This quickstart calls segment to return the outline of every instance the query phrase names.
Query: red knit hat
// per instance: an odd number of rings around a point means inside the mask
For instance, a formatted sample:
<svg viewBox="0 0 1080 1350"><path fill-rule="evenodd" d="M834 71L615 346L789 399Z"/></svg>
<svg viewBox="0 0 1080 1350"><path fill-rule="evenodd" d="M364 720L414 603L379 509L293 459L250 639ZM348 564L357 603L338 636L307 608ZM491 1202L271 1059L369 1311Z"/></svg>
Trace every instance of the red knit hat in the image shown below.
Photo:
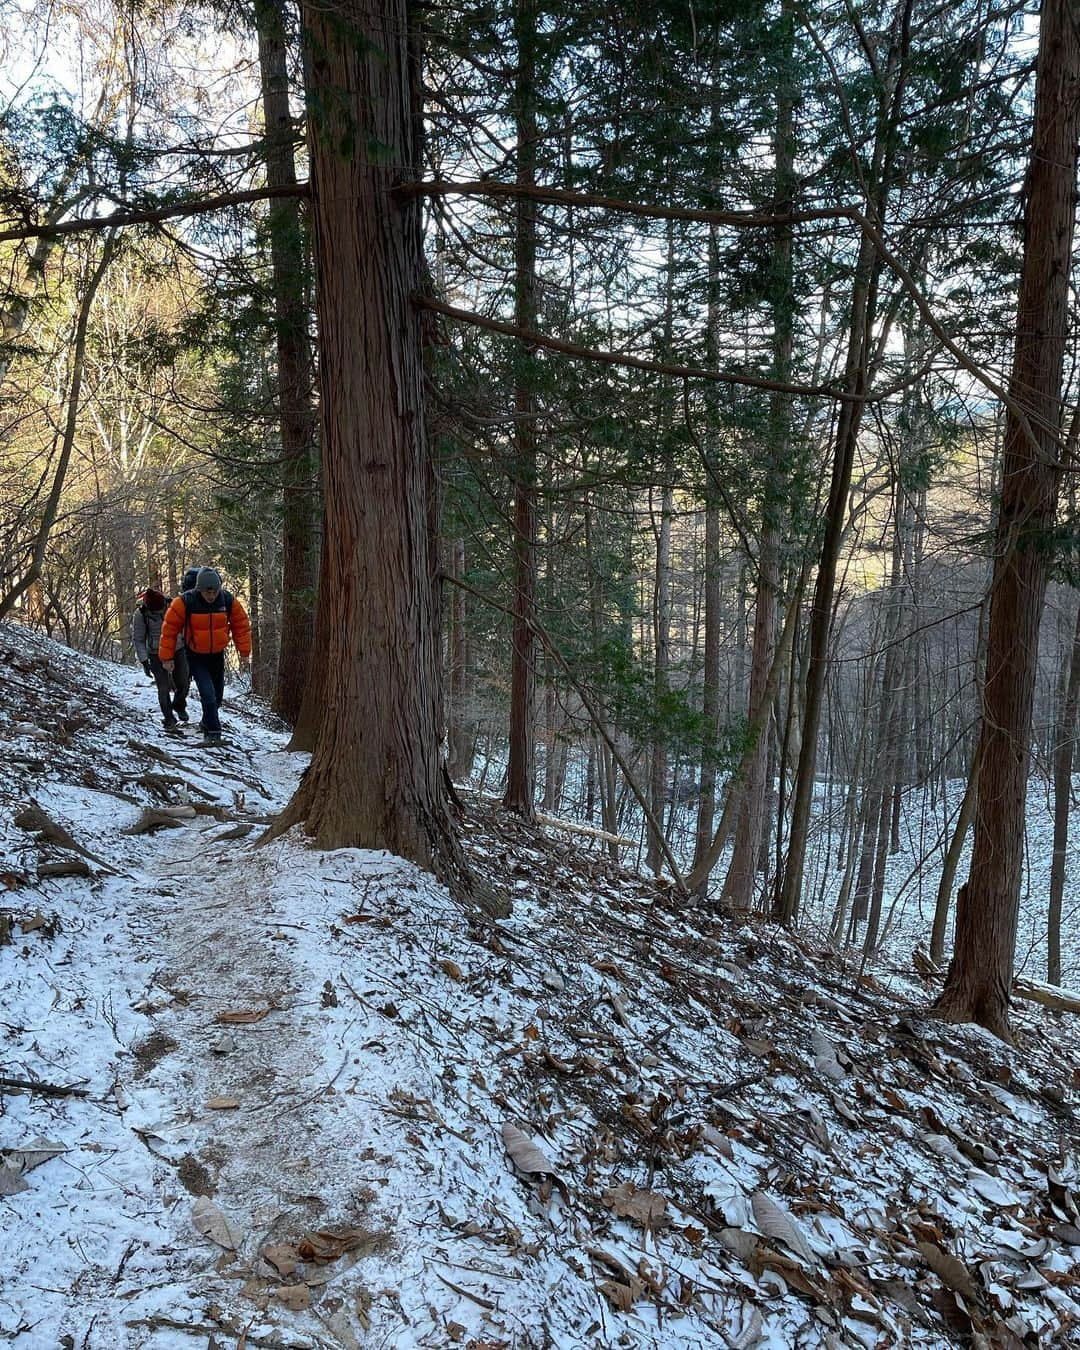
<svg viewBox="0 0 1080 1350"><path fill-rule="evenodd" d="M159 591L153 588L149 588L142 594L142 603L150 610L154 612L165 609L167 602L167 597Z"/></svg>

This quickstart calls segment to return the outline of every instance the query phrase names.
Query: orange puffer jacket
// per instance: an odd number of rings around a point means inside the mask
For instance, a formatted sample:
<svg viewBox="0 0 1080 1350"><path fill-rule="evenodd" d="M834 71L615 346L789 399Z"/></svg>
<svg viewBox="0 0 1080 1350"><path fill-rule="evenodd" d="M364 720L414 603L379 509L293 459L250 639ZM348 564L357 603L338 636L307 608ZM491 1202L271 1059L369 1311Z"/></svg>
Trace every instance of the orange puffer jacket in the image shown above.
<svg viewBox="0 0 1080 1350"><path fill-rule="evenodd" d="M224 652L232 637L240 654L247 658L251 652L251 631L248 617L241 602L223 589L209 605L198 592L185 592L173 600L164 618L158 645L158 656L162 661L174 659L178 635L182 630L189 653L207 654Z"/></svg>

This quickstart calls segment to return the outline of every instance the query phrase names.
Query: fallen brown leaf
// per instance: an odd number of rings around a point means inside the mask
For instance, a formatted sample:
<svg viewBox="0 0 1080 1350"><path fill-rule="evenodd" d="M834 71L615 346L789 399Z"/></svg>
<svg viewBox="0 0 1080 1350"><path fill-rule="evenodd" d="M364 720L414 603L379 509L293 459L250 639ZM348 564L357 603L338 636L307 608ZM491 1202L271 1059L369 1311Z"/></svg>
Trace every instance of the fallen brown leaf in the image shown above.
<svg viewBox="0 0 1080 1350"><path fill-rule="evenodd" d="M195 1227L201 1234L228 1251L234 1252L239 1248L241 1240L240 1235L223 1213L211 1200L204 1196L196 1201L191 1213L192 1221Z"/></svg>
<svg viewBox="0 0 1080 1350"><path fill-rule="evenodd" d="M656 1228L668 1222L664 1214L667 1204L667 1197L647 1189L638 1189L633 1182L626 1182L616 1187L605 1190L601 1198L603 1203L614 1210L617 1215L630 1218L643 1227Z"/></svg>
<svg viewBox="0 0 1080 1350"><path fill-rule="evenodd" d="M286 1278L294 1274L298 1266L299 1261L297 1249L289 1244L272 1244L265 1247L262 1253L263 1259L277 1271L279 1275Z"/></svg>
<svg viewBox="0 0 1080 1350"><path fill-rule="evenodd" d="M638 1281L634 1279L629 1285L613 1280L605 1280L600 1283L599 1288L616 1310L627 1313L631 1312L635 1303L643 1291Z"/></svg>
<svg viewBox="0 0 1080 1350"><path fill-rule="evenodd" d="M372 1239L372 1234L366 1229L347 1229L339 1232L328 1230L319 1230L308 1233L296 1244L296 1252L302 1260L320 1263L328 1263L336 1260L346 1253L369 1243Z"/></svg>
<svg viewBox="0 0 1080 1350"><path fill-rule="evenodd" d="M938 1276L947 1288L974 1302L978 1301L979 1292L971 1273L963 1262L933 1243L924 1241L917 1244L917 1249L933 1272Z"/></svg>
<svg viewBox="0 0 1080 1350"><path fill-rule="evenodd" d="M311 1294L305 1283L287 1286L281 1286L275 1292L275 1297L285 1306L293 1311L301 1311L309 1307L311 1303Z"/></svg>
<svg viewBox="0 0 1080 1350"><path fill-rule="evenodd" d="M239 1108L240 1104L240 1100L236 1098L224 1096L215 1096L207 1101L205 1105L207 1109L216 1110L230 1110Z"/></svg>
<svg viewBox="0 0 1080 1350"><path fill-rule="evenodd" d="M236 1010L220 1012L215 1017L214 1021L221 1024L236 1025L244 1025L256 1023L264 1019L272 1009L268 1008L253 1010Z"/></svg>

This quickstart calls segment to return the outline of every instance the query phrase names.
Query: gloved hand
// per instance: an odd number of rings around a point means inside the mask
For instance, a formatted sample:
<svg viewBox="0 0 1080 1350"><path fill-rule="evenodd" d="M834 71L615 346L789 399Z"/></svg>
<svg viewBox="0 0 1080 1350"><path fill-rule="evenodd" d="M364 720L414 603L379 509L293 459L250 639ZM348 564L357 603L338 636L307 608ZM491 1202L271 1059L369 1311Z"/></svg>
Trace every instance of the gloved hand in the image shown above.
<svg viewBox="0 0 1080 1350"><path fill-rule="evenodd" d="M142 667L147 677L153 678L153 674L149 660L142 661Z"/></svg>

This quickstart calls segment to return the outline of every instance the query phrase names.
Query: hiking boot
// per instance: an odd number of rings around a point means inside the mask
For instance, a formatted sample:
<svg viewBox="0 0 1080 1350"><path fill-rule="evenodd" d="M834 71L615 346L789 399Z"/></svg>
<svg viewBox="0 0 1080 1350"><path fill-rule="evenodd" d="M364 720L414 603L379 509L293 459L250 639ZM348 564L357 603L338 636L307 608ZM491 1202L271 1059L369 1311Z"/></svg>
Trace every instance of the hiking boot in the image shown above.
<svg viewBox="0 0 1080 1350"><path fill-rule="evenodd" d="M220 732L205 732L202 744L205 747L216 747L222 745L222 737Z"/></svg>
<svg viewBox="0 0 1080 1350"><path fill-rule="evenodd" d="M173 711L180 722L185 723L189 722L189 715L185 707L174 706Z"/></svg>
<svg viewBox="0 0 1080 1350"><path fill-rule="evenodd" d="M178 723L175 717L163 718L163 728L167 731L176 731L178 727Z"/></svg>

